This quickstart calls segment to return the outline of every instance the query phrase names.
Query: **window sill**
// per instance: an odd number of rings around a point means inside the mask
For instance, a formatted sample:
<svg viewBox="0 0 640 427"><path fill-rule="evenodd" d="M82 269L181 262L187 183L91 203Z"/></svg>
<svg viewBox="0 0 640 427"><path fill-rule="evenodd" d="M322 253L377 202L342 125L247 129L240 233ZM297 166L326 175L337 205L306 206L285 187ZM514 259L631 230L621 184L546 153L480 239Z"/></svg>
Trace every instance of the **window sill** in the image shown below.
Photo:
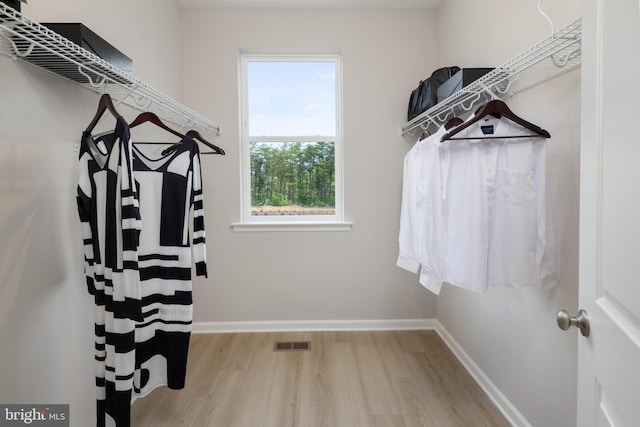
<svg viewBox="0 0 640 427"><path fill-rule="evenodd" d="M297 221L286 222L282 221L274 222L262 221L264 222L252 221L253 222L232 223L231 226L235 232L280 232L303 231L322 231L337 232L348 231L352 230L353 222L302 222Z"/></svg>

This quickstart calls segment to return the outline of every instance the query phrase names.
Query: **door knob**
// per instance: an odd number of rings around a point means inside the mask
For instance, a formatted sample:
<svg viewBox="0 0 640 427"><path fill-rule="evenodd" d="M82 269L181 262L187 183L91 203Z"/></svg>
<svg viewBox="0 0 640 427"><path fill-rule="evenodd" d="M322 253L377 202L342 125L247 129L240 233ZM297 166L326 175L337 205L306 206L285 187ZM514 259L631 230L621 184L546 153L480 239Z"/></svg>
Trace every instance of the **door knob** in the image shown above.
<svg viewBox="0 0 640 427"><path fill-rule="evenodd" d="M571 326L575 326L579 328L582 335L588 338L590 331L589 322L589 318L587 313L584 309L580 309L577 317L571 317L566 310L562 310L558 311L557 316L557 323L560 328L564 330L568 330Z"/></svg>

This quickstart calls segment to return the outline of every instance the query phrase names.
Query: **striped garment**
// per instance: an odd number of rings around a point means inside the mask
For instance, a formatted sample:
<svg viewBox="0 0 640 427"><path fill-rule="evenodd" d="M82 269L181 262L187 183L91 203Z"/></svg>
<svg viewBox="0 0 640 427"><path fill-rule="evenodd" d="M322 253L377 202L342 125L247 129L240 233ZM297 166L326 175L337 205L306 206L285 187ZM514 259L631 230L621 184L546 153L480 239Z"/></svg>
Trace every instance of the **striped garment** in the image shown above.
<svg viewBox="0 0 640 427"><path fill-rule="evenodd" d="M134 146L133 151L134 176L138 186L143 227L140 235L139 258L139 271L142 296L142 321L136 325L135 338L136 369L134 382L135 398L145 396L157 387L165 385L172 389L184 388L186 369L187 355L192 323L192 251L197 275L206 276L206 251L200 155L197 143L186 136L181 144L169 154L156 159L149 158ZM193 208L193 243L190 242L190 213Z"/></svg>
<svg viewBox="0 0 640 427"><path fill-rule="evenodd" d="M135 325L141 321L141 292L138 268L138 249L141 226L137 188L133 180L130 136L128 125L122 117L117 117L115 131L97 136L93 136L85 132L82 137L79 155L79 178L77 190L77 203L84 244L85 273L88 290L95 298L95 345L97 404L97 426L114 425L125 427L130 425L130 405L133 395L133 382L135 366Z"/></svg>

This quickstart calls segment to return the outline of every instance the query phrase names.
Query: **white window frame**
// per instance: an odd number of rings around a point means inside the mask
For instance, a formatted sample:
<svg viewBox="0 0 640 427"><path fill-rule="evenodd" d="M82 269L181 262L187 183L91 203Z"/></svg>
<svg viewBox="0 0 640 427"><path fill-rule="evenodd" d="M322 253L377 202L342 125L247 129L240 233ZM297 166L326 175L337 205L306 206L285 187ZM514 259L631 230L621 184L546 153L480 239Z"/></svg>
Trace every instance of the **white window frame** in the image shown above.
<svg viewBox="0 0 640 427"><path fill-rule="evenodd" d="M337 53L281 53L244 51L240 50L239 57L240 134L241 182L241 222L232 224L234 231L347 231L351 229L351 223L344 220L343 146L342 141L342 78L341 55ZM249 136L248 97L248 62L262 61L271 62L280 61L295 62L327 61L335 63L336 69L335 83L336 89L336 127L335 136ZM251 214L250 141L269 142L312 142L325 141L334 143L335 157L335 215L264 215L256 216Z"/></svg>

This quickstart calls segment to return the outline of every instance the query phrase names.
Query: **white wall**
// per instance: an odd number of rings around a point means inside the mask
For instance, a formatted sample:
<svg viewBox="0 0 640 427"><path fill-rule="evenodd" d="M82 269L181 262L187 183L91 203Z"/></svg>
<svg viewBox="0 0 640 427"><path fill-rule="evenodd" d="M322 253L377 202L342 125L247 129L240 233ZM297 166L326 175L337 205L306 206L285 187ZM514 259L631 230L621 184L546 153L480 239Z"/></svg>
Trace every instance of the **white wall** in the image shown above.
<svg viewBox="0 0 640 427"><path fill-rule="evenodd" d="M71 427L95 426L95 403L93 349L93 302L86 290L82 270L82 247L75 201L78 170L74 144L95 113L98 98L96 94L43 71L0 55L0 198L0 361L0 402L22 404L53 403L70 403ZM82 22L131 56L140 76L159 89L177 94L179 90L179 60L166 60L179 57L177 46L179 9L171 0L113 1L77 1L31 2L23 8L24 14L38 21L61 21ZM146 44L145 34L153 34L162 49ZM131 119L135 115L123 107L121 113ZM152 8L153 15L143 12Z"/></svg>
<svg viewBox="0 0 640 427"><path fill-rule="evenodd" d="M356 10L185 8L182 15L183 95L186 104L223 124L223 135L214 141L228 152L224 157L204 157L203 166L208 253L210 279L194 282L195 322L251 321L306 321L434 318L435 298L418 285L416 277L396 267L403 156L411 146L400 136L399 127L406 119L406 109L409 93L431 70L435 61L435 10ZM355 224L350 232L234 232L229 226L240 218L240 178L238 100L238 52L240 48L263 48L305 50L341 49L343 62L344 125L345 216Z"/></svg>
<svg viewBox="0 0 640 427"><path fill-rule="evenodd" d="M544 292L533 289L518 290L495 287L482 296L446 285L437 301L437 318L468 355L533 426L558 427L576 425L576 386L577 332L566 333L556 327L555 314L561 308L577 313L578 291L578 237L580 72L576 70L516 95L506 101L516 113L548 130L552 136L548 146L548 174L552 187L554 211L559 249L560 285L556 289ZM551 34L547 22L537 12L537 1L461 0L447 0L440 7L438 13L439 60L442 65L455 64L470 67L499 65ZM543 7L553 20L556 30L580 17L580 1L555 0L543 2Z"/></svg>

